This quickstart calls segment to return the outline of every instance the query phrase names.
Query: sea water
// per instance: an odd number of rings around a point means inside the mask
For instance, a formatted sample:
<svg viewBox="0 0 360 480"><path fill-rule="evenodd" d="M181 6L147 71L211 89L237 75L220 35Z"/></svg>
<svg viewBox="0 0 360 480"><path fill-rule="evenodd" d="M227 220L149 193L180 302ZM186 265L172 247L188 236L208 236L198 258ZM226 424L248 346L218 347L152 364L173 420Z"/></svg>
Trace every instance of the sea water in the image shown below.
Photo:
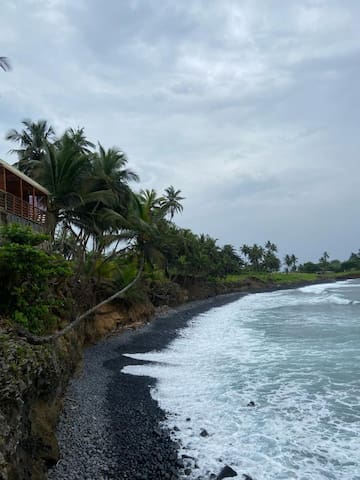
<svg viewBox="0 0 360 480"><path fill-rule="evenodd" d="M157 382L151 393L167 413L167 426L180 428L173 434L182 446L181 452L196 458L199 469L193 470L191 479L219 472L224 464L228 464L238 472L240 479L245 472L255 480L295 479L308 480L332 479L360 480L360 280L351 280L290 290L248 295L232 303L208 311L193 318L189 324L165 350L141 354L131 354L132 358L147 360L147 364L124 367L125 373L155 377ZM209 435L205 438L199 434L205 428ZM248 406L249 402L255 402L255 407Z"/></svg>

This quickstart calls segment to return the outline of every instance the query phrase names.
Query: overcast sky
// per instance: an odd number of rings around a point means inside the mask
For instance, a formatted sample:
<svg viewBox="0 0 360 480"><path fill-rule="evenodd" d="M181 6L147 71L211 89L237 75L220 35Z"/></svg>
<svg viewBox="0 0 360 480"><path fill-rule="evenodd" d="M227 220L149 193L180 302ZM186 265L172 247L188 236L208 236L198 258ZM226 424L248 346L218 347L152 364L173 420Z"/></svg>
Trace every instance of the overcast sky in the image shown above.
<svg viewBox="0 0 360 480"><path fill-rule="evenodd" d="M219 244L262 243L269 239L279 245L281 255L294 252L302 260L317 260L325 249L334 258L346 258L360 247L359 196L360 170L360 1L356 0L62 0L1 0L0 56L9 56L14 70L8 73L0 72L0 156L11 163L15 160L7 152L11 146L3 137L9 128L20 128L22 118L47 119L60 134L66 127L84 126L88 137L109 147L115 144L127 153L130 165L141 177L139 188L155 188L159 193L171 183L185 195L184 214L176 219L179 225L193 229L197 233L208 233L219 239Z"/></svg>

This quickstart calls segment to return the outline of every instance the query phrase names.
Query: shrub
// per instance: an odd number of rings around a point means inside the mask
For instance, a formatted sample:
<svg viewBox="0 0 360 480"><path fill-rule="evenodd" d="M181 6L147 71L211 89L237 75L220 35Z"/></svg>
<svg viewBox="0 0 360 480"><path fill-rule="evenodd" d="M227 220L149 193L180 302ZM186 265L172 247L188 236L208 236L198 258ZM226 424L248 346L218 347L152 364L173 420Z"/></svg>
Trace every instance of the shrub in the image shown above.
<svg viewBox="0 0 360 480"><path fill-rule="evenodd" d="M55 314L58 308L63 307L66 300L61 294L61 289L71 273L70 264L60 257L49 253L39 247L47 238L46 236L35 232L29 227L15 225L0 227L0 312L34 333L43 333L50 330L54 326L56 318Z"/></svg>

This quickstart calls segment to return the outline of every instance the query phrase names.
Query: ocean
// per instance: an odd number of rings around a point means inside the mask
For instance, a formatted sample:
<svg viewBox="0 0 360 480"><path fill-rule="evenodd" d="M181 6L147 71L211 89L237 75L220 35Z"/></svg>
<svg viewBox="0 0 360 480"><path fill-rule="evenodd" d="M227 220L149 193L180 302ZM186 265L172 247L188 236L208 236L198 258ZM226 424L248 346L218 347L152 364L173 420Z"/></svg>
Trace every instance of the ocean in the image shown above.
<svg viewBox="0 0 360 480"><path fill-rule="evenodd" d="M217 474L226 463L241 475L246 474L255 480L325 480L360 480L360 280L349 280L330 284L321 284L295 289L248 295L224 306L212 309L193 318L166 349L143 354L130 354L133 359L146 360L147 364L126 366L123 373L153 377L158 380L150 392L167 414L166 427L178 427L172 434L181 445L180 453L196 457L197 467L188 478L209 477L210 473ZM204 428L209 436L199 435Z"/></svg>

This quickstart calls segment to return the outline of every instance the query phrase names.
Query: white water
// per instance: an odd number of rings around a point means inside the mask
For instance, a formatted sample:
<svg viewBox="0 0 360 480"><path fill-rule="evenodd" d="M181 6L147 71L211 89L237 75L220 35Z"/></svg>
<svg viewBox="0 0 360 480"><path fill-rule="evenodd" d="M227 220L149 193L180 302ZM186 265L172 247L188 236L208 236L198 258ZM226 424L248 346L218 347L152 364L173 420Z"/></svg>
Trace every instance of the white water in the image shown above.
<svg viewBox="0 0 360 480"><path fill-rule="evenodd" d="M125 373L155 377L158 381L151 394L168 413L168 427L179 426L175 438L181 442L185 453L196 457L200 470L194 470L194 477L218 473L224 464L232 466L239 474L246 473L256 480L295 479L308 480L333 479L360 480L360 281L347 281L331 284L310 286L301 289L249 295L233 303L209 311L194 318L175 340L164 351L130 355L134 359L148 360L149 364L124 367ZM211 434L205 438L198 435L203 427ZM251 400L257 404L254 408L246 406Z"/></svg>

